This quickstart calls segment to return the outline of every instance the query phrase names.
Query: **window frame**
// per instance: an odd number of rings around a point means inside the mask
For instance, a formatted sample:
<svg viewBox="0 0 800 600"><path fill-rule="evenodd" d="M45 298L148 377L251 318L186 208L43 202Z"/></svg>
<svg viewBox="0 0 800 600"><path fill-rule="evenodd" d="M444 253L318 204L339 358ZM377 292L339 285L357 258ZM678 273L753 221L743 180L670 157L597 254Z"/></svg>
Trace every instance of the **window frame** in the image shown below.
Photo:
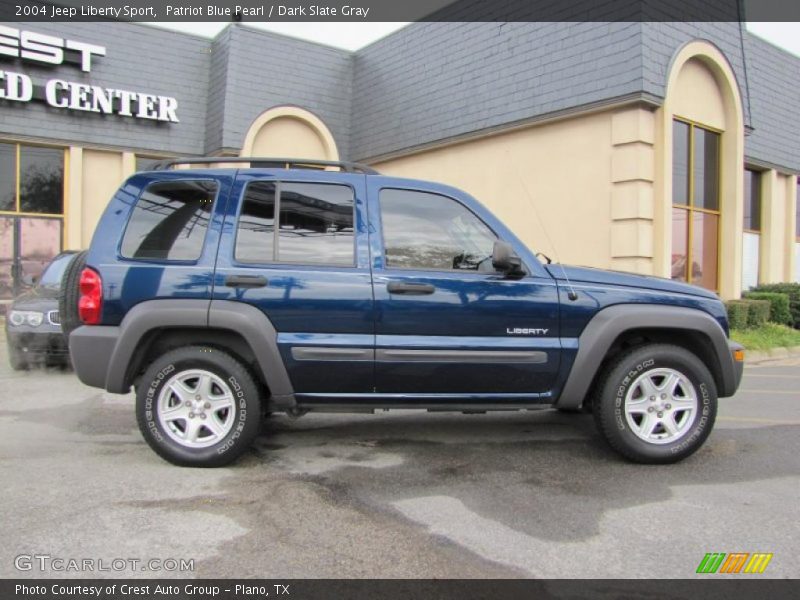
<svg viewBox="0 0 800 600"><path fill-rule="evenodd" d="M800 244L800 179L796 185L795 208L795 242Z"/></svg>
<svg viewBox="0 0 800 600"><path fill-rule="evenodd" d="M186 177L184 178L154 179L149 181L140 190L132 206L117 244L116 251L118 259L137 263L154 264L194 265L200 262L205 252L208 235L216 207L217 207L222 186L219 180L207 177ZM183 182L209 182L215 184L216 190L209 214L209 224L204 235L203 240L198 257L194 259L145 258L129 257L123 254L122 247L135 210L144 193L151 185L167 183L180 183Z"/></svg>
<svg viewBox="0 0 800 600"><path fill-rule="evenodd" d="M744 223L742 223L743 231L745 233L749 233L757 235L762 235L763 231L763 205L762 182L762 178L764 171L756 169L755 167L751 167L745 166L744 170L746 178L749 171L757 175L758 188L757 195L758 193L759 215L759 229L753 229L744 227ZM749 203L750 199L745 197L745 203Z"/></svg>
<svg viewBox="0 0 800 600"><path fill-rule="evenodd" d="M68 177L69 171L69 148L62 146L37 143L22 142L16 140L0 139L0 143L14 146L15 166L14 170L15 178L15 202L13 211L0 210L0 216L36 217L57 218L62 220L62 230L66 228L67 222L69 199L68 195L69 187ZM40 213L20 210L21 206L21 147L30 147L57 150L61 150L62 154L62 213Z"/></svg>
<svg viewBox="0 0 800 600"><path fill-rule="evenodd" d="M384 190L391 190L429 194L439 196L453 201L470 213L492 233L497 241L502 239L494 228L490 227L478 214L465 204L455 197L441 192L418 188L406 188L395 186L386 186L378 189L377 202L380 219L381 249L382 259L382 268L387 271L415 272L442 273L475 276L483 278L496 275L501 272L487 273L470 270L449 269L445 270L432 268L389 266L387 258L383 208L381 202L381 195ZM531 272L523 262L521 266L527 275Z"/></svg>
<svg viewBox="0 0 800 600"><path fill-rule="evenodd" d="M683 117L673 116L673 120L689 126L689 146L687 183L688 191L687 204L675 204L674 199L674 189L672 193L670 209L678 208L687 211L687 257L684 275L683 282L694 285L691 273L694 245L694 213L698 212L717 216L717 246L715 287L711 291L718 293L720 288L722 238L721 231L722 193L722 182L723 148L722 139L723 131L713 127ZM714 210L694 206L694 159L695 155L694 140L694 132L695 128L714 133L720 136L718 147L717 166L716 170L718 197L718 209ZM674 168L674 146L673 148L672 164Z"/></svg>
<svg viewBox="0 0 800 600"><path fill-rule="evenodd" d="M243 265L286 266L343 269L357 269L358 247L358 213L357 208L358 198L355 187L349 183L332 181L319 181L303 179L255 178L246 182L239 197L235 218L235 233L232 241L231 254L234 263ZM282 184L304 184L347 187L352 192L353 235L352 244L352 260L350 264L338 263L283 261L274 259L280 256L279 250L280 226L280 209ZM251 184L265 182L275 184L274 226L273 233L273 260L253 261L239 258L236 253L240 229L239 224L244 207L247 191Z"/></svg>

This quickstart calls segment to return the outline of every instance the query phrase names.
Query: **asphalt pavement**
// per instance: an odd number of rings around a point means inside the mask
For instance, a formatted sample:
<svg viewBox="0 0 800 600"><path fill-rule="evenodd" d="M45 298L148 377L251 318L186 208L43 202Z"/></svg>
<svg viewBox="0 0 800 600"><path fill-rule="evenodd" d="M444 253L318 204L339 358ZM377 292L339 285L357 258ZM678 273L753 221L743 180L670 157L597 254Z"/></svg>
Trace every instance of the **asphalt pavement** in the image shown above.
<svg viewBox="0 0 800 600"><path fill-rule="evenodd" d="M232 467L213 470L178 468L165 463L146 446L136 427L132 395L114 395L81 385L72 372L55 369L11 372L3 343L0 348L0 499L2 507L0 577L211 577L322 578L691 577L707 552L768 552L774 555L762 577L798 577L800 502L800 358L747 367L741 390L734 398L721 400L717 425L704 448L676 466L645 466L628 463L609 450L595 431L591 417L546 411L469 415L408 411L363 415L309 415L296 420L281 416L270 418L253 451ZM182 571L179 560L194 561Z"/></svg>

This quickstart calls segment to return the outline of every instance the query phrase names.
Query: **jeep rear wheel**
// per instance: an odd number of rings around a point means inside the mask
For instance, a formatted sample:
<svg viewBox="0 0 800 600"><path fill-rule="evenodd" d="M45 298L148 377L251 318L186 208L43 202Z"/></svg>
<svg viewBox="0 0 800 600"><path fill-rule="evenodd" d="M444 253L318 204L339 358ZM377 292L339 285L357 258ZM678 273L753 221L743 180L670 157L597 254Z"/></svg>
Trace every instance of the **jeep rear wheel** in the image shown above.
<svg viewBox="0 0 800 600"><path fill-rule="evenodd" d="M601 383L594 410L595 419L599 430L614 449L631 460L643 463L670 463L680 461L698 450L709 435L714 423L717 407L717 394L714 380L704 363L691 352L676 346L656 344L634 348L615 360Z"/></svg>
<svg viewBox="0 0 800 600"><path fill-rule="evenodd" d="M167 352L152 363L137 386L137 418L141 432L150 446L164 459L181 466L214 467L229 464L245 452L259 431L261 416L258 388L250 375L241 363L229 355L214 348L192 346Z"/></svg>

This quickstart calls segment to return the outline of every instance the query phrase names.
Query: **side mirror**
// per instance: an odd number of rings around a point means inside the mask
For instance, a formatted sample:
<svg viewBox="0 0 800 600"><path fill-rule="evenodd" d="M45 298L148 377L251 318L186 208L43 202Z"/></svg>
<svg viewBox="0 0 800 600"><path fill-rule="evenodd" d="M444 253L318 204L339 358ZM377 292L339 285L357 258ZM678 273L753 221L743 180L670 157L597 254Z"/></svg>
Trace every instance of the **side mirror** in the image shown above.
<svg viewBox="0 0 800 600"><path fill-rule="evenodd" d="M526 273L522 267L522 261L515 253L511 245L501 240L496 240L493 247L492 264L494 268L502 273L508 278L521 278Z"/></svg>
<svg viewBox="0 0 800 600"><path fill-rule="evenodd" d="M38 277L34 275L29 274L25 274L22 278L22 282L27 286L33 286L37 283Z"/></svg>

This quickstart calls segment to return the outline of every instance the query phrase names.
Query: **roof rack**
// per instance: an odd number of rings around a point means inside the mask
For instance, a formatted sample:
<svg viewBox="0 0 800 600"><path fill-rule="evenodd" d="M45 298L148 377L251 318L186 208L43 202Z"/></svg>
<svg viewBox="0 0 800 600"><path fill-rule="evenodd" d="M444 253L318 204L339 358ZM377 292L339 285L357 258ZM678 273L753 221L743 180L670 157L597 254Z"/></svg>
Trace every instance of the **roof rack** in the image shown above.
<svg viewBox="0 0 800 600"><path fill-rule="evenodd" d="M377 171L368 166L359 163L310 159L262 157L184 157L160 161L152 166L152 170L164 170L179 164L206 164L229 163L249 163L251 168L280 168L287 169L294 168L301 169L305 168L338 167L344 172L371 175L378 175Z"/></svg>

